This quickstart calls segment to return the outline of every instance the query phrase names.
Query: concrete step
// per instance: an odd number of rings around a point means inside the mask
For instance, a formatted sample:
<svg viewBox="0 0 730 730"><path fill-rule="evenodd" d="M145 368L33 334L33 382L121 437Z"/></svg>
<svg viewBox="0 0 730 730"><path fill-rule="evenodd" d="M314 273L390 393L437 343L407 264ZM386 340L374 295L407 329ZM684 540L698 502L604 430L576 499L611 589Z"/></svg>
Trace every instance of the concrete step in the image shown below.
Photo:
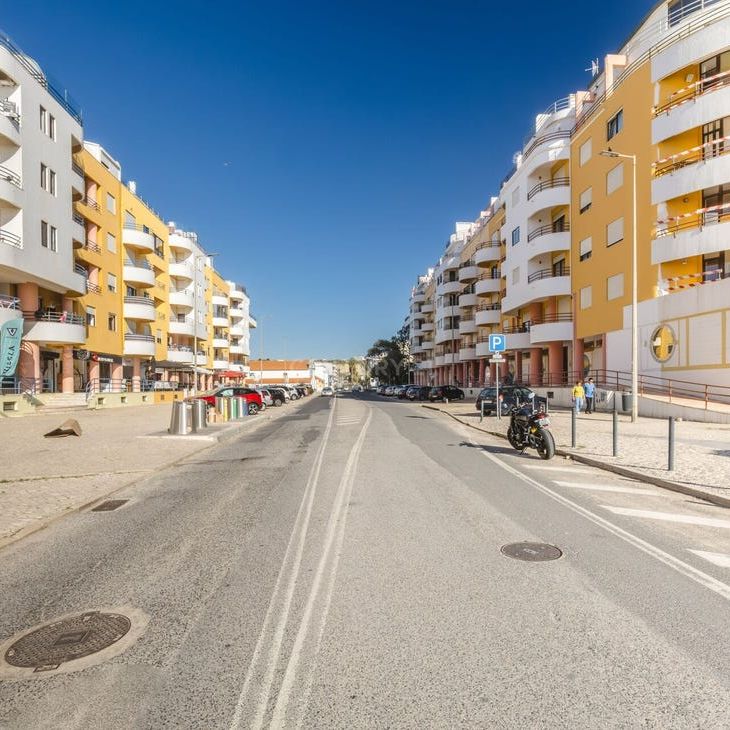
<svg viewBox="0 0 730 730"><path fill-rule="evenodd" d="M42 393L35 396L39 404L36 412L49 413L57 412L62 413L72 410L79 410L86 409L87 403L85 393Z"/></svg>

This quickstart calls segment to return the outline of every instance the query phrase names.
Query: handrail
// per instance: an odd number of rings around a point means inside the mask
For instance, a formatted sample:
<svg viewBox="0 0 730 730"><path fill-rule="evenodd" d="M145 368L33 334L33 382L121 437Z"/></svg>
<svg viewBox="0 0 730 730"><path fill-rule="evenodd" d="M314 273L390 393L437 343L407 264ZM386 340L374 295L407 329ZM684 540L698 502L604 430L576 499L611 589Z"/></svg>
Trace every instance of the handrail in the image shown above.
<svg viewBox="0 0 730 730"><path fill-rule="evenodd" d="M102 290L100 286L91 282L87 280L86 282L86 286L87 292L95 293L97 294L101 294Z"/></svg>
<svg viewBox="0 0 730 730"><path fill-rule="evenodd" d="M654 173L655 178L671 173L686 166L702 161L713 159L724 155L730 153L730 136L724 136L724 137L690 148L653 163ZM707 153L707 151L717 147L719 149Z"/></svg>
<svg viewBox="0 0 730 730"><path fill-rule="evenodd" d="M499 273L483 272L478 278L479 281L484 280L493 280L500 279L501 275Z"/></svg>
<svg viewBox="0 0 730 730"><path fill-rule="evenodd" d="M100 208L96 200L85 195L77 202L86 206L100 213Z"/></svg>
<svg viewBox="0 0 730 730"><path fill-rule="evenodd" d="M475 251L487 248L501 248L501 242L497 240L487 241L483 242L476 247Z"/></svg>
<svg viewBox="0 0 730 730"><path fill-rule="evenodd" d="M19 175L10 169L4 166L0 166L0 178L2 178L19 188L21 188L21 179Z"/></svg>
<svg viewBox="0 0 730 730"><path fill-rule="evenodd" d="M661 105L655 106L653 110L653 115L655 118L698 97L715 90L722 88L730 83L730 70L728 70L696 81L672 93L669 97L668 101Z"/></svg>
<svg viewBox="0 0 730 730"><path fill-rule="evenodd" d="M544 225L532 231L528 234L527 241L530 242L535 239L544 235L555 233L570 232L570 221L564 220L559 227L554 223Z"/></svg>
<svg viewBox="0 0 730 730"><path fill-rule="evenodd" d="M20 300L19 298L7 295L0 295L0 309L20 309Z"/></svg>
<svg viewBox="0 0 730 730"><path fill-rule="evenodd" d="M141 269L151 270L152 268L149 262L143 259L139 261L131 260L125 260L123 265L128 267L143 268Z"/></svg>
<svg viewBox="0 0 730 730"><path fill-rule="evenodd" d="M74 263L74 272L84 277L84 278L88 277L89 273L87 269L82 265L78 263Z"/></svg>
<svg viewBox="0 0 730 730"><path fill-rule="evenodd" d="M561 187L570 187L570 177L560 177L549 180L539 182L527 193L527 200L531 200L536 195L543 190Z"/></svg>
<svg viewBox="0 0 730 730"><path fill-rule="evenodd" d="M694 228L702 228L708 225L716 224L721 222L730 215L730 202L718 205L703 208L668 219L657 221L657 227L655 233L655 240L673 234L679 231ZM663 225L667 226L664 228L659 228Z"/></svg>
<svg viewBox="0 0 730 730"><path fill-rule="evenodd" d="M152 230L147 226L142 224L130 223L126 222L122 225L123 230L134 230L149 234L150 235L154 235Z"/></svg>
<svg viewBox="0 0 730 730"><path fill-rule="evenodd" d="M552 314L545 314L539 315L531 320L531 325L536 325L554 323L558 322L573 321L573 317L572 313L554 313Z"/></svg>
<svg viewBox="0 0 730 730"><path fill-rule="evenodd" d="M87 239L82 247L87 250L91 251L95 253L101 253L101 248L98 244Z"/></svg>
<svg viewBox="0 0 730 730"><path fill-rule="evenodd" d="M551 269L544 269L534 272L528 276L528 283L548 278L553 278L566 276L570 276L570 267L564 267L561 271L555 272Z"/></svg>
<svg viewBox="0 0 730 730"><path fill-rule="evenodd" d="M515 325L507 325L502 327L501 331L505 334L512 334L529 333L532 324L535 324L529 320L522 323Z"/></svg>
<svg viewBox="0 0 730 730"><path fill-rule="evenodd" d="M46 311L44 312L35 314L36 321L42 321L80 325L86 324L84 317L66 311L60 312Z"/></svg>
<svg viewBox="0 0 730 730"><path fill-rule="evenodd" d="M502 307L501 308L501 303L486 303L477 305L476 310L479 311L500 311Z"/></svg>
<svg viewBox="0 0 730 730"><path fill-rule="evenodd" d="M151 297L137 296L124 296L124 303L135 304L141 304L148 305L154 308L154 302Z"/></svg>
<svg viewBox="0 0 730 730"><path fill-rule="evenodd" d="M135 341L154 342L156 338L152 335L138 334L130 333L124 333L124 341Z"/></svg>
<svg viewBox="0 0 730 730"><path fill-rule="evenodd" d="M73 161L72 162L72 171L83 178L85 177L85 172L83 168L77 162Z"/></svg>
<svg viewBox="0 0 730 730"><path fill-rule="evenodd" d="M533 142L529 146L525 148L522 154L523 159L523 163L530 154L536 149L547 142L554 141L560 139L570 139L572 135L571 130L559 130L535 138Z"/></svg>
<svg viewBox="0 0 730 730"><path fill-rule="evenodd" d="M85 226L85 221L84 217L75 211L74 211L72 215L72 218L74 222L82 226Z"/></svg>
<svg viewBox="0 0 730 730"><path fill-rule="evenodd" d="M10 118L14 122L16 127L19 125L20 118L20 114L18 113L17 104L7 99L0 99L0 113Z"/></svg>
<svg viewBox="0 0 730 730"><path fill-rule="evenodd" d="M6 230L0 228L0 243L4 243L13 246L17 248L23 248L21 237Z"/></svg>

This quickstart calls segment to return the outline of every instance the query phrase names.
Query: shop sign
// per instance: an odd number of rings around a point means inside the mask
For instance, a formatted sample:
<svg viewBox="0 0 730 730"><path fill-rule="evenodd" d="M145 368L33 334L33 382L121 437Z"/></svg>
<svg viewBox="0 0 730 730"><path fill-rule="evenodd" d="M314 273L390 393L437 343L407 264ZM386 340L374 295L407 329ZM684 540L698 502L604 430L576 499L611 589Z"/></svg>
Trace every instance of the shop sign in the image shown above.
<svg viewBox="0 0 730 730"><path fill-rule="evenodd" d="M21 346L21 340L23 332L23 319L18 318L5 322L0 329L0 377L12 376L15 372L18 363Z"/></svg>

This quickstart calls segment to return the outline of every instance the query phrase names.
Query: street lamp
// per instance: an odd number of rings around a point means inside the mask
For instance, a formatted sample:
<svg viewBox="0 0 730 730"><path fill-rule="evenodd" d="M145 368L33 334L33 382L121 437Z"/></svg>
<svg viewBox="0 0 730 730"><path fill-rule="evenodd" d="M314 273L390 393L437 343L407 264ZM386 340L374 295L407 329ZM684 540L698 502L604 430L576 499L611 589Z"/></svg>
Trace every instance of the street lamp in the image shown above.
<svg viewBox="0 0 730 730"><path fill-rule="evenodd" d="M632 180L633 188L632 211L632 309L631 336L632 346L631 379L632 402L631 409L631 421L636 422L638 417L638 294L637 275L638 271L637 212L637 159L636 155L618 153L610 149L599 152L603 157L628 159L632 161Z"/></svg>
<svg viewBox="0 0 730 730"><path fill-rule="evenodd" d="M194 266L194 321L193 372L193 399L197 394L197 383L198 379L197 364L197 358L198 354L197 350L198 336L197 337L198 326L198 261L215 257L219 253L213 253L209 254L203 253L201 254L194 254L193 258Z"/></svg>

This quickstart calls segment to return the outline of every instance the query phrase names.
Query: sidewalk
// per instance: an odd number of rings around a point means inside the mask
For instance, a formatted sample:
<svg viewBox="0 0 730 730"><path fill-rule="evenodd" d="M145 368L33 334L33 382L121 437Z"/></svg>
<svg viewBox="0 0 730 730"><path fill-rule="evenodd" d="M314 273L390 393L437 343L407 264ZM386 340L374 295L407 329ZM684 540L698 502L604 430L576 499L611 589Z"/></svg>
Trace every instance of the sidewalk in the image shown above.
<svg viewBox="0 0 730 730"><path fill-rule="evenodd" d="M152 474L178 460L236 435L240 432L297 410L297 404L267 411L239 422L212 425L200 435L171 436L167 434L171 410L170 404L92 411L80 411L68 415L48 414L19 419L0 419L0 442L2 446L2 466L0 470L0 547L40 528L57 517L88 504ZM68 417L77 419L82 430L81 437L44 438L43 434L58 426Z"/></svg>
<svg viewBox="0 0 730 730"><path fill-rule="evenodd" d="M663 419L640 418L636 424L632 424L629 416L619 415L619 457L612 457L612 413L582 414L578 415L576 449L571 448L571 411L550 411L551 427L558 449L577 456L591 459L602 464L625 468L652 479L659 479L730 501L730 426L681 421L675 423L675 471L667 471L668 421ZM485 417L481 424L473 402L433 406L462 422L490 433L506 434L510 418Z"/></svg>

